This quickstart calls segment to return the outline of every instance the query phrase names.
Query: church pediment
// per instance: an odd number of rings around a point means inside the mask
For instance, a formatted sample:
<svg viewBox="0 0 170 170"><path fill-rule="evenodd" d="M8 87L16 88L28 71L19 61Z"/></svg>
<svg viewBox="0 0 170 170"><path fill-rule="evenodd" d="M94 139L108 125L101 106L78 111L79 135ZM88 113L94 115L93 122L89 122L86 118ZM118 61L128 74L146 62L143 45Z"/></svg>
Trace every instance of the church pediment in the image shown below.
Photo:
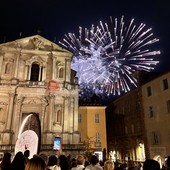
<svg viewBox="0 0 170 170"><path fill-rule="evenodd" d="M23 104L31 104L35 105L42 104L41 99L39 98L25 98L23 102Z"/></svg>
<svg viewBox="0 0 170 170"><path fill-rule="evenodd" d="M43 37L39 35L35 35L35 36L28 37L16 40L11 42L5 43L0 45L0 47L4 47L19 48L27 50L38 50L47 51L66 52L71 54L71 52L50 41Z"/></svg>

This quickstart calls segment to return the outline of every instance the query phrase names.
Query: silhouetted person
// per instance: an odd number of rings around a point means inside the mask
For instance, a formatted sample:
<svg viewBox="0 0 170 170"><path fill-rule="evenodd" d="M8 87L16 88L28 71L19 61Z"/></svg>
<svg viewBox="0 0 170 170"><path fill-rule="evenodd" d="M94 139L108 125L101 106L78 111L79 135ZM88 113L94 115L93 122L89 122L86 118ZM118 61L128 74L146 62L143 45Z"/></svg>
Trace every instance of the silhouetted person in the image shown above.
<svg viewBox="0 0 170 170"><path fill-rule="evenodd" d="M10 170L11 158L11 153L7 152L6 152L3 157L2 160L1 164L0 165L0 170Z"/></svg>
<svg viewBox="0 0 170 170"><path fill-rule="evenodd" d="M83 155L78 155L76 160L77 166L76 167L72 167L71 170L82 170L86 167L84 167L85 161L85 159Z"/></svg>
<svg viewBox="0 0 170 170"><path fill-rule="evenodd" d="M25 168L26 161L25 158L24 154L21 152L17 152L15 156L14 157L13 161L11 163L10 170L24 170Z"/></svg>
<svg viewBox="0 0 170 170"><path fill-rule="evenodd" d="M170 156L168 156L166 162L166 169L170 170Z"/></svg>
<svg viewBox="0 0 170 170"><path fill-rule="evenodd" d="M26 160L26 164L29 160L30 152L29 150L25 150L24 153L25 158Z"/></svg>
<svg viewBox="0 0 170 170"><path fill-rule="evenodd" d="M74 158L72 158L71 163L71 168L78 166L77 165L76 159Z"/></svg>
<svg viewBox="0 0 170 170"><path fill-rule="evenodd" d="M92 155L91 159L90 160L90 165L86 166L85 170L89 169L92 170L103 170L103 169L99 164L99 160L97 156L96 155Z"/></svg>
<svg viewBox="0 0 170 170"><path fill-rule="evenodd" d="M57 159L56 155L53 155L49 156L49 157L47 165L47 168L50 170L61 170L61 169L58 165L58 157Z"/></svg>
<svg viewBox="0 0 170 170"><path fill-rule="evenodd" d="M62 170L70 170L70 168L67 157L64 155L60 155L59 158L59 165L61 169Z"/></svg>
<svg viewBox="0 0 170 170"><path fill-rule="evenodd" d="M48 160L48 155L44 153L40 153L39 155L45 162L47 166Z"/></svg>
<svg viewBox="0 0 170 170"><path fill-rule="evenodd" d="M144 162L143 166L143 170L160 170L160 165L156 160L150 159L148 159Z"/></svg>
<svg viewBox="0 0 170 170"><path fill-rule="evenodd" d="M25 170L47 170L47 167L45 162L41 157L37 156L36 156L32 158L31 158L26 165ZM18 170L17 168L16 170Z"/></svg>
<svg viewBox="0 0 170 170"><path fill-rule="evenodd" d="M137 170L137 166L136 168L134 161L130 160L128 160L127 166L128 170Z"/></svg>

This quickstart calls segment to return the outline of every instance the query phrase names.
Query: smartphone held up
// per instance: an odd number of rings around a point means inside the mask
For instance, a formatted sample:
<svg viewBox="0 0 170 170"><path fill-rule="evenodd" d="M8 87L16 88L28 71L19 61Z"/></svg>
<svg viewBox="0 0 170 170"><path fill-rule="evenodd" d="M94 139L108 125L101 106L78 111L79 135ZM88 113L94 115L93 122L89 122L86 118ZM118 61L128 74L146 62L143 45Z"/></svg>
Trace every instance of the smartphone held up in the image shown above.
<svg viewBox="0 0 170 170"><path fill-rule="evenodd" d="M54 144L53 149L57 151L58 150L60 150L61 144L61 137L55 137L54 140Z"/></svg>

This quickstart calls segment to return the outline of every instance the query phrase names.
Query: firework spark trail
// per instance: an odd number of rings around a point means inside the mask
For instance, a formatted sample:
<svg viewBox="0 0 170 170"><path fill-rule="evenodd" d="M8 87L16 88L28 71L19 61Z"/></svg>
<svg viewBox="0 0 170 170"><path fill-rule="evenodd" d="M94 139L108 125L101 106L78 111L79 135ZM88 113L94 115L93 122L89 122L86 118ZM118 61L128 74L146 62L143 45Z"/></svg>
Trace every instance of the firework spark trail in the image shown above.
<svg viewBox="0 0 170 170"><path fill-rule="evenodd" d="M98 93L116 94L120 95L121 91L128 92L132 83L135 86L137 86L137 81L133 75L134 71L142 70L149 71L154 69L154 66L160 62L155 60L154 56L160 54L160 51L155 51L149 50L148 46L149 47L159 41L159 39L153 37L152 28L147 29L145 24L134 24L134 18L129 23L124 21L124 15L119 19L110 17L110 23L104 23L100 20L98 26L92 25L90 29L79 27L79 35L77 36L73 33L68 33L63 40L63 43L59 42L62 45L73 52L72 69L76 71L80 85L81 90L92 88L88 90L94 90L98 89Z"/></svg>

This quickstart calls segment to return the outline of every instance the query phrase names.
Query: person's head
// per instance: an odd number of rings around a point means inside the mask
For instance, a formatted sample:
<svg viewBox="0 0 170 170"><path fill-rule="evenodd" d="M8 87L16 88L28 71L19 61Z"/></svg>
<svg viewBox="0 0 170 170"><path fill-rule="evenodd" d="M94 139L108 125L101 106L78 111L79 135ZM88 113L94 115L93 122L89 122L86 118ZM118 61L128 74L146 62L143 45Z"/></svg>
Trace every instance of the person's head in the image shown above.
<svg viewBox="0 0 170 170"><path fill-rule="evenodd" d="M48 161L47 166L52 166L57 165L58 161L57 157L55 155L51 155L51 157L50 155Z"/></svg>
<svg viewBox="0 0 170 170"><path fill-rule="evenodd" d="M45 162L41 157L37 156L36 156L32 158L31 158L26 165L25 170L46 170L47 168Z"/></svg>
<svg viewBox="0 0 170 170"><path fill-rule="evenodd" d="M71 163L71 167L76 167L77 166L77 162L76 161L72 161Z"/></svg>
<svg viewBox="0 0 170 170"><path fill-rule="evenodd" d="M92 155L90 161L90 163L93 165L97 165L95 164L99 163L99 160L97 156L96 155Z"/></svg>
<svg viewBox="0 0 170 170"><path fill-rule="evenodd" d="M150 159L148 159L144 162L143 166L143 170L160 170L160 165L156 160Z"/></svg>
<svg viewBox="0 0 170 170"><path fill-rule="evenodd" d="M106 162L105 160L104 166L104 170L113 170L115 166L114 165L113 161L109 160L107 160Z"/></svg>
<svg viewBox="0 0 170 170"><path fill-rule="evenodd" d="M48 158L47 154L44 153L40 153L39 156L44 160L47 165L48 162Z"/></svg>
<svg viewBox="0 0 170 170"><path fill-rule="evenodd" d="M57 158L59 159L59 165L61 169L62 170L69 170L70 168L67 157L65 155L61 155Z"/></svg>
<svg viewBox="0 0 170 170"><path fill-rule="evenodd" d="M4 155L2 159L2 160L6 159L4 160L10 160L11 158L11 153L7 152L5 153L4 154Z"/></svg>
<svg viewBox="0 0 170 170"><path fill-rule="evenodd" d="M24 155L27 159L30 155L30 151L29 150L25 150L24 153Z"/></svg>
<svg viewBox="0 0 170 170"><path fill-rule="evenodd" d="M132 160L128 160L127 166L129 167L127 168L131 168L135 166L134 162Z"/></svg>
<svg viewBox="0 0 170 170"><path fill-rule="evenodd" d="M13 159L11 163L11 167L13 167L10 169L18 169L19 168L24 169L25 167L26 160L24 154L20 151L18 152L17 152Z"/></svg>
<svg viewBox="0 0 170 170"><path fill-rule="evenodd" d="M4 154L4 155L2 159L2 161L0 165L2 170L5 169L9 169L9 167L11 163L11 153L7 152L5 153Z"/></svg>
<svg viewBox="0 0 170 170"><path fill-rule="evenodd" d="M78 166L79 165L84 165L85 161L85 159L83 155L78 155L76 161Z"/></svg>

